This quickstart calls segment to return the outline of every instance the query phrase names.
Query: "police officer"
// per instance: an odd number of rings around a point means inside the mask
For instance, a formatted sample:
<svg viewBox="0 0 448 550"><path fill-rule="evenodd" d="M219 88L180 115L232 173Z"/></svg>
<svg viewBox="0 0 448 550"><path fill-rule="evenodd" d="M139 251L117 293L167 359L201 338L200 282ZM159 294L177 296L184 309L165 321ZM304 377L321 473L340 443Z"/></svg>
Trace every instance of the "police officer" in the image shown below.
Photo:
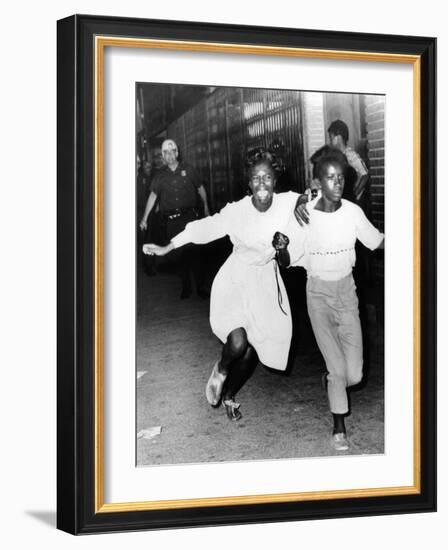
<svg viewBox="0 0 448 550"><path fill-rule="evenodd" d="M151 189L140 225L142 231L146 231L148 218L158 200L161 217L165 226L166 236L168 242L185 228L187 223L198 218L199 214L197 207L197 197L199 196L203 205L204 216L209 216L206 190L199 181L194 168L183 162L179 162L177 144L171 139L167 139L162 143L161 150L164 161L166 165L156 176L152 182ZM199 296L205 297L206 293L202 287L203 280L197 254L191 247L184 247L178 251L177 264L182 283L181 299L188 298L191 294L191 286L190 273L192 270L196 280L197 291Z"/></svg>

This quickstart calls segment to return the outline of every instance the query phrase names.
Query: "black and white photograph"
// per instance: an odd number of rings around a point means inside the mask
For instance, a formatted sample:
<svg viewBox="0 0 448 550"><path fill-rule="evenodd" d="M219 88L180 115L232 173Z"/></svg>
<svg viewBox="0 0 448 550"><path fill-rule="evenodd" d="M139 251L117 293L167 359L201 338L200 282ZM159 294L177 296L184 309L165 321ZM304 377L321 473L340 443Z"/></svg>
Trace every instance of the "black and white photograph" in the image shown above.
<svg viewBox="0 0 448 550"><path fill-rule="evenodd" d="M135 232L136 262L136 466L148 466L383 454L385 426L384 403L384 263L385 131L386 95L341 92L334 90L287 90L137 82L136 87L136 179Z"/></svg>

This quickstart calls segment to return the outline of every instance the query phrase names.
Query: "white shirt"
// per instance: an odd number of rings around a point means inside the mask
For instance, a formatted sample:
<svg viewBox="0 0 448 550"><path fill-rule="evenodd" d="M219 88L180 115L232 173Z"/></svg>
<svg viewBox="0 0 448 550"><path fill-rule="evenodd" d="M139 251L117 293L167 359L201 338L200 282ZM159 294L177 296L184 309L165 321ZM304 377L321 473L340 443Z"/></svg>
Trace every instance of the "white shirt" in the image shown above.
<svg viewBox="0 0 448 550"><path fill-rule="evenodd" d="M340 208L334 212L324 212L314 209L319 199L315 199L308 204L308 208L310 215L310 222L305 231L304 253L302 257L298 255L291 257L291 265L301 265L307 270L308 276L315 277L325 280L332 281L341 279L350 274L356 261L355 245L357 238L368 248L372 250L378 248L384 237L369 221L360 207L349 201L342 199Z"/></svg>

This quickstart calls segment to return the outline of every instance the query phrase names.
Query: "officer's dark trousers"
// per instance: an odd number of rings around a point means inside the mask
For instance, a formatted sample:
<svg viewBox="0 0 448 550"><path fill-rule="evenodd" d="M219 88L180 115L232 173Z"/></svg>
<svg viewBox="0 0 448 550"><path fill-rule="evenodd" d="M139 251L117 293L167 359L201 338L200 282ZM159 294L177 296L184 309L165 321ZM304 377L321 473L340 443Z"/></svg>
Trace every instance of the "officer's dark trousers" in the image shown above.
<svg viewBox="0 0 448 550"><path fill-rule="evenodd" d="M173 251L170 255L170 259L175 261L177 270L182 282L182 290L186 292L191 291L191 275L193 276L197 291L203 290L204 276L201 259L200 249L197 245L187 244ZM166 234L168 242L185 228L186 224L197 219L197 214L192 210L173 219L166 219Z"/></svg>

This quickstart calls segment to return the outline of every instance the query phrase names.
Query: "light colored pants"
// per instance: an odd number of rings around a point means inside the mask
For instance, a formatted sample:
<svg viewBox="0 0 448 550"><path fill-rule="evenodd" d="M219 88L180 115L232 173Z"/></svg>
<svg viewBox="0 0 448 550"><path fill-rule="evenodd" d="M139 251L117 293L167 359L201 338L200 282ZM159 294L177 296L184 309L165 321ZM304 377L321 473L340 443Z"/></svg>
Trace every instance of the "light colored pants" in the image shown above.
<svg viewBox="0 0 448 550"><path fill-rule="evenodd" d="M360 382L362 378L363 354L362 337L355 283L351 274L342 279L335 281L326 281L313 277L309 277L307 283L307 302L309 315L317 343L326 363L328 374L328 397L331 412L335 414L346 414L348 410L347 388Z"/></svg>

